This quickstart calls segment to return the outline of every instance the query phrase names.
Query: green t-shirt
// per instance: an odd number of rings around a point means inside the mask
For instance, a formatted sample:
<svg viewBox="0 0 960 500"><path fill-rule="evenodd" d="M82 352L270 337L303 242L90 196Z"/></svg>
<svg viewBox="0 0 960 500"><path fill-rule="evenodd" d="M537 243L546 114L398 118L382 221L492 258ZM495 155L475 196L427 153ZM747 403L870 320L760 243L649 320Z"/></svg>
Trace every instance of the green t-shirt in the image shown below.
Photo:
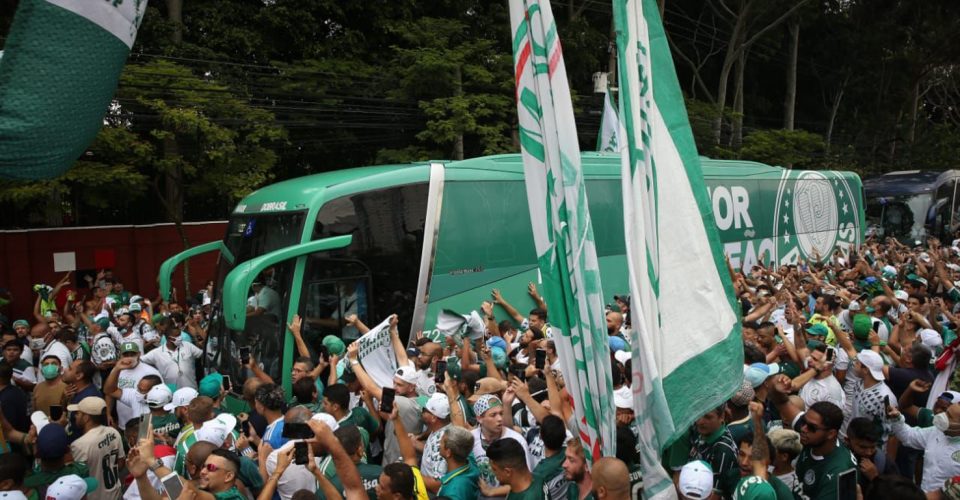
<svg viewBox="0 0 960 500"><path fill-rule="evenodd" d="M170 413L167 413L163 415L151 415L151 423L155 432L163 434L166 434L172 438L176 439L180 432L182 426L176 416Z"/></svg>
<svg viewBox="0 0 960 500"><path fill-rule="evenodd" d="M240 460L241 465L238 476L241 481L247 488L247 489L258 493L264 487L264 481L260 473L257 462L245 456L241 455Z"/></svg>
<svg viewBox="0 0 960 500"><path fill-rule="evenodd" d="M856 470L856 461L851 452L843 444L838 444L836 449L830 454L819 459L814 458L812 451L808 448L803 449L797 460L796 475L801 484L804 495L812 500L821 499L835 499L838 493L839 478L840 474L851 469Z"/></svg>
<svg viewBox="0 0 960 500"><path fill-rule="evenodd" d="M478 498L480 490L479 487L479 470L471 463L468 464L446 474L440 478L441 485L437 496L445 496L452 499L465 500L474 500Z"/></svg>
<svg viewBox="0 0 960 500"><path fill-rule="evenodd" d="M185 460L190 447L197 442L195 431L193 424L188 424L181 429L175 445L176 452L174 471L185 477L189 477L185 469Z"/></svg>
<svg viewBox="0 0 960 500"><path fill-rule="evenodd" d="M734 500L776 500L779 498L774 488L769 482L758 476L746 476L739 481L735 489L733 496Z"/></svg>
<svg viewBox="0 0 960 500"><path fill-rule="evenodd" d="M476 417L471 406L465 396L461 395L459 396L458 403L460 404L461 408L464 418L464 420L472 425L476 423Z"/></svg>
<svg viewBox="0 0 960 500"><path fill-rule="evenodd" d="M567 500L580 500L580 496L579 487L577 483L572 481L568 483L567 492ZM584 498L584 500L594 500L594 496L592 492L589 492Z"/></svg>
<svg viewBox="0 0 960 500"><path fill-rule="evenodd" d="M219 493L215 493L214 496L217 500L246 500L246 496L242 495L236 486L234 486L227 490Z"/></svg>
<svg viewBox="0 0 960 500"><path fill-rule="evenodd" d="M630 490L630 497L635 499L642 498L643 488L643 476L641 468L639 464L634 464L629 468Z"/></svg>
<svg viewBox="0 0 960 500"><path fill-rule="evenodd" d="M517 492L511 492L506 496L506 500L541 500L545 498L548 498L549 492L545 484L538 478L534 477L529 487L523 491Z"/></svg>
<svg viewBox="0 0 960 500"><path fill-rule="evenodd" d="M360 463L356 465L363 487L366 491L370 500L376 500L377 496L376 491L381 473L382 473L382 467L378 465ZM321 470L334 487L346 498L346 493L338 476L335 469L332 465L332 460L330 460L331 467ZM319 500L325 500L326 498L319 487L316 493Z"/></svg>
<svg viewBox="0 0 960 500"><path fill-rule="evenodd" d="M731 469L738 469L738 447L724 424L715 432L707 436L696 433L691 435L691 450L687 462L698 459L706 461L711 467L715 475L714 486L717 486L722 475Z"/></svg>
<svg viewBox="0 0 960 500"><path fill-rule="evenodd" d="M74 474L82 478L89 476L89 470L86 464L79 462L75 462L67 465L56 471L35 471L24 480L23 485L26 488L34 488L38 490L38 494L41 498L46 496L46 487L53 483L61 477Z"/></svg>
<svg viewBox="0 0 960 500"><path fill-rule="evenodd" d="M564 478L564 471L562 467L565 457L565 448L562 448L559 452L549 457L543 458L537 465L533 471L533 476L543 481L550 494L549 498L559 498L565 495L568 483Z"/></svg>

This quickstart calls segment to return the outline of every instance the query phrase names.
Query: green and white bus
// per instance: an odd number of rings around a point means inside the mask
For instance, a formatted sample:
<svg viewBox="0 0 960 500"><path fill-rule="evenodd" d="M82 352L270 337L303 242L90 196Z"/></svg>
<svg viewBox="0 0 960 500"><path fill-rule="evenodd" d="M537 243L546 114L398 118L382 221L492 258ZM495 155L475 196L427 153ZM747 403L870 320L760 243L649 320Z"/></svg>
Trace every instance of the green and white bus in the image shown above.
<svg viewBox="0 0 960 500"><path fill-rule="evenodd" d="M184 260L204 252L219 251L219 270L215 280L214 317L209 328L206 367L242 380L238 349L248 345L269 374L289 389L290 373L296 347L285 325L296 313L304 318L303 336L312 349L329 333L351 341L358 333L342 319L352 313L370 325L393 313L399 313L401 335L432 330L442 308L469 314L496 288L521 312L535 307L525 288L539 280L520 155L511 154L456 161L363 167L318 174L276 183L251 193L234 208L224 240L197 246L168 259L161 268L159 279L163 296L169 297L171 272ZM717 225L733 266L752 267L760 257L783 263L829 257L835 248L846 253L861 243L864 222L861 181L853 172L794 171L751 162L703 159L703 168ZM606 297L629 292L626 267L619 155L583 153L587 194ZM247 303L255 294L263 304L263 314L247 316Z"/></svg>

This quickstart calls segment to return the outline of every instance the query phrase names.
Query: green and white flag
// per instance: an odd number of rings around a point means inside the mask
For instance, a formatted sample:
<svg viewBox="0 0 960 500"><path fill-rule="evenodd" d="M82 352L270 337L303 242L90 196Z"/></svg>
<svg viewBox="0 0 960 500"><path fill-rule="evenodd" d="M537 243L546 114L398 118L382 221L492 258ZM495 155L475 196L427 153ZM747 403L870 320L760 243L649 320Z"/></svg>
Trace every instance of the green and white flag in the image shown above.
<svg viewBox="0 0 960 500"><path fill-rule="evenodd" d="M526 186L539 268L541 272L550 321L559 331L554 338L567 390L574 400L578 433L590 462L604 455L612 455L615 447L615 413L612 401L611 369L598 262L588 207L572 104L557 29L548 0L510 0L510 8L520 137Z"/></svg>
<svg viewBox="0 0 960 500"><path fill-rule="evenodd" d="M660 463L660 451L708 409L717 407L731 396L741 384L743 355L735 296L725 264L684 103L655 0L613 0L618 55L620 118L623 128L621 148L624 214L631 295L634 405L641 429L644 498L669 498L675 495L673 485Z"/></svg>
<svg viewBox="0 0 960 500"><path fill-rule="evenodd" d="M604 95L604 103L601 120L601 126L598 135L596 151L600 152L618 152L620 149L620 124L615 105L608 89Z"/></svg>
<svg viewBox="0 0 960 500"><path fill-rule="evenodd" d="M72 165L94 139L103 123L103 118L113 97L121 73L146 8L147 0L20 0L0 64L0 177L24 179L50 178L59 175Z"/></svg>

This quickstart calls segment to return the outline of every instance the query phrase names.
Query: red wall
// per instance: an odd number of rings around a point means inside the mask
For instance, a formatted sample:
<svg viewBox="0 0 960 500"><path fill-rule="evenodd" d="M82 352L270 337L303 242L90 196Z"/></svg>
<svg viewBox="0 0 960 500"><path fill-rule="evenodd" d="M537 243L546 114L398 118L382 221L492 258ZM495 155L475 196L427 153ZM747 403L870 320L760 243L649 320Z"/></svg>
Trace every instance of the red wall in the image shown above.
<svg viewBox="0 0 960 500"><path fill-rule="evenodd" d="M32 310L36 295L32 290L33 284L42 283L54 286L65 273L55 273L53 254L61 252L75 252L77 269L92 269L96 267L95 253L112 250L115 255L114 277L122 282L127 290L153 300L158 296L157 274L162 261L184 249L173 223L143 226L114 226L0 231L0 287L11 291L14 300L5 310L10 321L21 318L32 320ZM224 221L183 224L190 246L223 239L227 225ZM190 286L196 292L209 278L213 280L218 252L211 252L190 259ZM182 267L178 267L174 272L173 286L177 289L180 302L185 299Z"/></svg>

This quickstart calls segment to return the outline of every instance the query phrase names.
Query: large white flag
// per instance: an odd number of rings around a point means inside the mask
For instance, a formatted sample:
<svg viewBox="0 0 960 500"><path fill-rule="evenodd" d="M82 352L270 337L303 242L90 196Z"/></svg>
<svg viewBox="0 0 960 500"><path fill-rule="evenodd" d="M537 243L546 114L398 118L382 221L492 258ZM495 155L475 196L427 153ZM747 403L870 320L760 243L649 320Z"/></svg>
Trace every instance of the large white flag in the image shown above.
<svg viewBox="0 0 960 500"><path fill-rule="evenodd" d="M536 249L551 323L560 329L554 338L567 391L573 396L579 436L591 462L603 455L613 455L615 443L615 412L613 407L610 361L598 262L588 208L573 110L557 29L548 0L510 0L510 9L516 79L520 137L526 186Z"/></svg>
<svg viewBox="0 0 960 500"><path fill-rule="evenodd" d="M716 231L693 137L655 0L613 0L618 54L622 173L625 226L632 301L633 385L635 409L641 429L644 498L667 498L675 496L672 482L660 464L660 451L708 409L717 407L734 393L742 381L742 352L735 295L725 267L719 236Z"/></svg>
<svg viewBox="0 0 960 500"><path fill-rule="evenodd" d="M620 149L620 123L611 93L608 89L604 95L604 104L602 113L600 130L599 130L596 150L599 152L618 152Z"/></svg>

